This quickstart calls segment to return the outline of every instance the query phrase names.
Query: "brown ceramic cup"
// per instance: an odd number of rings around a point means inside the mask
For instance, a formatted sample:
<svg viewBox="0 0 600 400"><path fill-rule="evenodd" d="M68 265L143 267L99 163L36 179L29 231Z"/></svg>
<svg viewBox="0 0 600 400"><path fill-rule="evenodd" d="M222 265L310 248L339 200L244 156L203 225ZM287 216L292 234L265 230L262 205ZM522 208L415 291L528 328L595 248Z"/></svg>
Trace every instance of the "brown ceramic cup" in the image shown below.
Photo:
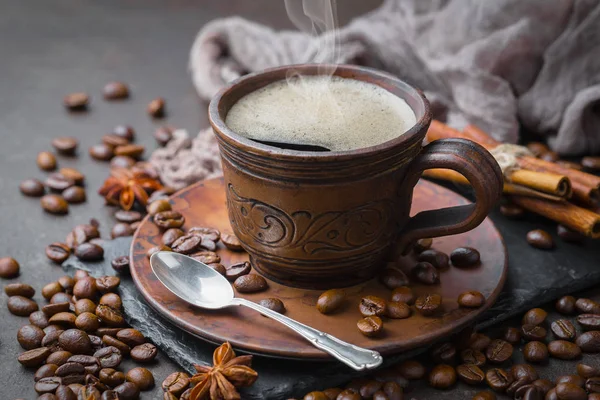
<svg viewBox="0 0 600 400"><path fill-rule="evenodd" d="M394 139L375 146L348 151L312 152L282 149L258 143L235 133L227 127L224 121L229 110L241 97L270 83L284 79L290 68L305 75L318 75L320 66L308 64L282 67L244 76L220 91L212 100L209 107L209 117L220 148L229 216L233 230L250 256L254 268L266 277L286 285L317 289L348 286L362 282L374 276L392 251L407 251L416 239L456 234L473 229L484 220L502 192L502 174L494 158L482 147L471 141L456 139L445 139L423 146L423 141L432 118L429 104L421 92L391 75L372 69L354 66L339 66L334 74L338 76L373 83L404 99L416 114L417 122L411 129ZM423 171L432 168L447 168L460 172L469 180L477 197L474 204L421 212L413 217L409 216L413 190Z"/></svg>

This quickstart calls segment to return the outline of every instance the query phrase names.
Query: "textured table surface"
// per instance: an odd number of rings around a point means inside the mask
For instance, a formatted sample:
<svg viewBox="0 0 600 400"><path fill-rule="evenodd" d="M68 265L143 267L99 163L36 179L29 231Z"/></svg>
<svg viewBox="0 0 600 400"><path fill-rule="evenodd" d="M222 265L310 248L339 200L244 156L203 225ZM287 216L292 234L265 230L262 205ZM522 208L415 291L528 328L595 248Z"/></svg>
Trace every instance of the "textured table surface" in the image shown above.
<svg viewBox="0 0 600 400"><path fill-rule="evenodd" d="M238 14L277 28L291 27L281 1L265 0L176 1L166 2L154 0L125 2L113 0L101 2L65 0L57 1L1 2L0 11L0 131L0 256L13 256L22 263L21 281L30 283L38 290L35 299L42 304L40 290L43 285L61 276L63 271L46 260L43 250L48 243L63 239L75 224L87 222L92 215L102 222L102 236L107 237L113 223L112 210L103 206L103 200L94 193L108 174L108 166L89 159L86 149L117 124L130 124L137 130L139 143L154 147L152 132L158 124L147 117L144 106L153 98L160 95L167 99L168 114L167 123L195 132L207 124L205 105L198 100L187 73L187 56L195 35L202 25L214 18ZM59 134L80 138L79 158L59 158L60 165L76 167L86 174L88 185L88 202L72 208L67 217L53 217L42 212L37 199L24 198L18 191L18 182L29 177L45 177L35 164L35 155L40 151L50 149L50 140ZM16 331L27 320L10 314L5 306L6 297L3 293L0 308L0 397L34 399L32 372L24 370L15 360L21 350L16 340ZM583 247L562 244L555 252L540 254L535 266L538 270L557 268L569 271L573 252L583 252L576 260L590 260L589 244ZM79 115L69 115L62 109L62 97L72 91L86 91L93 96L90 112ZM101 88L109 80L123 80L131 85L133 97L124 103L108 103L101 100ZM544 224L536 219L524 225L495 218L508 241L521 240L527 228ZM342 21L376 6L380 1L343 0L339 14ZM441 394L420 386L410 396L419 399L444 398L469 398L465 386L458 386L456 390ZM178 367L162 354L151 368L158 383ZM565 367L572 371L572 363L552 363L545 367L545 377L557 376ZM142 399L160 399L159 389L143 394ZM519 254L511 254L511 267L519 266ZM132 365L126 362L124 370Z"/></svg>

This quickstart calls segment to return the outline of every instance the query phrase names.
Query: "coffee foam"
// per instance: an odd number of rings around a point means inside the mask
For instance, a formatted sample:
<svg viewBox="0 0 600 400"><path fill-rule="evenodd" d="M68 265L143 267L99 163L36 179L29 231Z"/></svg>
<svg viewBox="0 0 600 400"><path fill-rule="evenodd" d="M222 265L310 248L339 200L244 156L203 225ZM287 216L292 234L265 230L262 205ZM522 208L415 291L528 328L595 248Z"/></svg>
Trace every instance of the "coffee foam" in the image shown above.
<svg viewBox="0 0 600 400"><path fill-rule="evenodd" d="M376 145L398 137L416 124L415 114L405 101L382 88L373 84L356 80L337 77L304 76L272 83L243 97L231 108L226 117L227 126L240 135L256 140L322 146L334 151L347 151Z"/></svg>

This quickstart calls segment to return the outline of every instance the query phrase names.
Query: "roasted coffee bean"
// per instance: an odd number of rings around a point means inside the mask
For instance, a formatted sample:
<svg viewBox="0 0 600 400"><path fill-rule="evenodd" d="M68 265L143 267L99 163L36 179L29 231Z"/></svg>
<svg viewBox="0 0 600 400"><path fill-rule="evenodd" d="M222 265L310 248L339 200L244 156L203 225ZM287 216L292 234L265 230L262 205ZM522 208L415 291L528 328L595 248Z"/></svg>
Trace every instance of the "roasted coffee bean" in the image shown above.
<svg viewBox="0 0 600 400"><path fill-rule="evenodd" d="M561 383L570 383L580 387L584 387L586 382L586 380L582 377L578 375L562 375L564 376L559 376L556 380L556 385L560 384Z"/></svg>
<svg viewBox="0 0 600 400"><path fill-rule="evenodd" d="M99 292L103 294L105 293L112 292L116 291L120 284L120 278L115 276L103 276L96 279L96 286Z"/></svg>
<svg viewBox="0 0 600 400"><path fill-rule="evenodd" d="M109 161L114 156L114 152L112 147L102 143L89 147L88 152L91 157L97 160L102 161Z"/></svg>
<svg viewBox="0 0 600 400"><path fill-rule="evenodd" d="M413 360L407 360L398 365L397 370L403 377L409 380L417 380L423 378L426 372L425 367L420 362Z"/></svg>
<svg viewBox="0 0 600 400"><path fill-rule="evenodd" d="M364 384L359 390L359 392L363 398L372 398L374 394L382 388L383 384L383 383L375 380L371 380ZM324 393L324 400L328 400Z"/></svg>
<svg viewBox="0 0 600 400"><path fill-rule="evenodd" d="M587 400L600 400L600 393L590 393L588 396Z"/></svg>
<svg viewBox="0 0 600 400"><path fill-rule="evenodd" d="M77 298L81 299L85 298L90 299L95 297L97 293L96 279L92 277L88 276L81 279L77 280L73 289L73 293Z"/></svg>
<svg viewBox="0 0 600 400"><path fill-rule="evenodd" d="M85 312L78 315L75 321L75 325L77 328L87 332L92 332L97 330L99 326L99 320L96 315L89 312Z"/></svg>
<svg viewBox="0 0 600 400"><path fill-rule="evenodd" d="M585 383L585 388L588 392L593 393L600 393L600 376L595 376L597 377L592 377L586 380Z"/></svg>
<svg viewBox="0 0 600 400"><path fill-rule="evenodd" d="M114 270L119 273L122 274L128 273L130 265L129 258L128 256L119 256L111 261L111 265Z"/></svg>
<svg viewBox="0 0 600 400"><path fill-rule="evenodd" d="M36 326L42 329L46 328L49 324L47 316L41 311L35 311L29 315L29 321L31 324Z"/></svg>
<svg viewBox="0 0 600 400"><path fill-rule="evenodd" d="M452 263L455 267L462 268L472 267L480 264L480 253L476 249L469 247L459 247L452 251L450 255L450 259Z"/></svg>
<svg viewBox="0 0 600 400"><path fill-rule="evenodd" d="M153 220L155 224L159 227L164 229L175 228L179 228L184 225L185 219L179 212L175 211L162 211L154 215Z"/></svg>
<svg viewBox="0 0 600 400"><path fill-rule="evenodd" d="M67 386L63 384L59 386L56 390L55 395L57 400L77 400L77 396L72 390L72 389Z"/></svg>
<svg viewBox="0 0 600 400"><path fill-rule="evenodd" d="M41 347L42 340L45 335L42 329L36 326L32 325L23 325L18 331L17 335L17 339L22 348L26 350L30 350Z"/></svg>
<svg viewBox="0 0 600 400"><path fill-rule="evenodd" d="M234 282L233 285L238 292L243 293L253 293L263 291L268 289L268 284L266 280L262 276L255 274L249 274L238 277Z"/></svg>
<svg viewBox="0 0 600 400"><path fill-rule="evenodd" d="M283 315L286 311L284 304L280 299L276 298L267 298L259 301L259 304L264 307L277 312Z"/></svg>
<svg viewBox="0 0 600 400"><path fill-rule="evenodd" d="M50 393L54 393L58 387L62 384L62 379L59 377L45 377L36 382L34 387L35 391L39 394Z"/></svg>
<svg viewBox="0 0 600 400"><path fill-rule="evenodd" d="M189 254L193 253L199 249L201 245L202 238L198 236L189 234L180 237L173 242L171 246L172 250L179 253L184 254Z"/></svg>
<svg viewBox="0 0 600 400"><path fill-rule="evenodd" d="M328 398L325 393L318 391L314 391L305 395L302 400L328 400ZM370 399L373 396L369 396Z"/></svg>
<svg viewBox="0 0 600 400"><path fill-rule="evenodd" d="M100 369L100 365L99 361L96 357L88 355L72 355L68 360L68 362L74 362L83 365L85 370L87 374L93 374L93 375L97 374Z"/></svg>
<svg viewBox="0 0 600 400"><path fill-rule="evenodd" d="M81 330L77 329L68 329L62 333L59 337L59 344L61 348L72 353L77 354L90 354L92 351L92 346L91 342L87 333Z"/></svg>
<svg viewBox="0 0 600 400"><path fill-rule="evenodd" d="M8 257L2 257L0 260L0 278L9 279L14 278L18 276L20 271L20 266L18 262L14 258Z"/></svg>
<svg viewBox="0 0 600 400"><path fill-rule="evenodd" d="M74 308L76 315L80 315L84 313L95 313L96 305L92 300L85 298L84 299L80 299L75 303Z"/></svg>
<svg viewBox="0 0 600 400"><path fill-rule="evenodd" d="M58 312L50 317L49 322L51 324L56 324L66 328L73 327L75 326L76 315L69 312ZM69 303L62 303L68 306Z"/></svg>
<svg viewBox="0 0 600 400"><path fill-rule="evenodd" d="M442 252L435 250L426 250L419 254L418 258L417 258L419 262L427 262L431 264L438 269L445 269L449 267L449 259L448 255Z"/></svg>
<svg viewBox="0 0 600 400"><path fill-rule="evenodd" d="M409 305L403 302L396 302L392 301L392 302L387 303L385 314L388 318L397 319L404 319L410 317L411 313L411 310Z"/></svg>
<svg viewBox="0 0 600 400"><path fill-rule="evenodd" d="M579 314L576 319L579 325L585 330L600 330L600 314Z"/></svg>
<svg viewBox="0 0 600 400"><path fill-rule="evenodd" d="M121 327L102 327L97 330L96 334L100 336L108 335L109 336L116 337L117 333L122 329L124 329Z"/></svg>
<svg viewBox="0 0 600 400"><path fill-rule="evenodd" d="M425 238L417 240L413 246L413 251L418 254L431 248L433 242L433 238Z"/></svg>
<svg viewBox="0 0 600 400"><path fill-rule="evenodd" d="M416 300L415 305L416 308L422 315L427 316L433 315L435 313L440 309L442 302L441 296L437 294L428 294L423 296L419 296Z"/></svg>
<svg viewBox="0 0 600 400"><path fill-rule="evenodd" d="M430 352L430 354L434 362L438 363L442 363L451 364L454 362L456 354L456 347L451 343L445 342L447 343L442 343L434 346Z"/></svg>
<svg viewBox="0 0 600 400"><path fill-rule="evenodd" d="M69 358L73 355L72 353L64 350L58 350L49 355L45 363L49 363L54 364L58 366L61 366L68 362Z"/></svg>
<svg viewBox="0 0 600 400"><path fill-rule="evenodd" d="M342 389L338 388L330 388L323 390L323 392L327 397L327 400L331 400L331 399L335 400L337 397L342 391Z"/></svg>
<svg viewBox="0 0 600 400"><path fill-rule="evenodd" d="M144 343L144 344L136 346L132 349L130 354L131 358L135 361L144 363L152 361L156 357L157 353L157 347L150 343Z"/></svg>
<svg viewBox="0 0 600 400"><path fill-rule="evenodd" d="M322 293L318 298L316 306L319 312L323 314L330 314L339 310L344 303L346 298L346 294L344 290L340 289L331 289Z"/></svg>
<svg viewBox="0 0 600 400"><path fill-rule="evenodd" d="M476 291L468 291L460 294L457 301L458 301L459 306L467 308L478 308L482 306L485 302L485 297L480 292Z"/></svg>
<svg viewBox="0 0 600 400"><path fill-rule="evenodd" d="M491 392L487 391L482 391L477 393L473 396L472 400L496 400L497 398L495 394Z"/></svg>
<svg viewBox="0 0 600 400"><path fill-rule="evenodd" d="M101 400L101 392L92 384L88 384L81 388L78 395L78 400Z"/></svg>
<svg viewBox="0 0 600 400"><path fill-rule="evenodd" d="M504 336L504 340L514 345L520 343L521 339L521 331L518 329L513 327L509 327L505 332Z"/></svg>
<svg viewBox="0 0 600 400"><path fill-rule="evenodd" d="M535 386L539 387L543 391L544 395L554 388L555 385L550 380L546 379L538 379L536 380L531 383Z"/></svg>
<svg viewBox="0 0 600 400"><path fill-rule="evenodd" d="M164 117L165 113L165 100L161 97L157 97L150 102L147 107L147 111L150 116L154 118L160 118Z"/></svg>
<svg viewBox="0 0 600 400"><path fill-rule="evenodd" d="M100 319L104 324L110 327L119 327L124 325L125 321L123 316L120 311L109 306L103 304L99 304L96 309L95 313Z"/></svg>
<svg viewBox="0 0 600 400"><path fill-rule="evenodd" d="M111 147L115 148L119 146L124 146L129 144L129 140L128 140L117 135L111 134L107 134L109 135L104 135L102 138L102 142Z"/></svg>
<svg viewBox="0 0 600 400"><path fill-rule="evenodd" d="M93 356L98 359L99 363L102 368L115 368L121 363L122 359L122 355L120 351L116 347L112 346L101 348L101 349L95 352Z"/></svg>
<svg viewBox="0 0 600 400"><path fill-rule="evenodd" d="M151 216L155 216L157 214L161 212L171 211L172 207L170 203L167 199L160 199L149 203L147 207L147 211Z"/></svg>
<svg viewBox="0 0 600 400"><path fill-rule="evenodd" d="M586 156L581 159L581 164L584 168L589 169L595 171L600 169L600 157L596 156Z"/></svg>
<svg viewBox="0 0 600 400"><path fill-rule="evenodd" d="M105 85L103 89L103 96L105 100L113 100L124 99L129 97L129 90L128 85L122 82L114 81L116 82L110 82Z"/></svg>
<svg viewBox="0 0 600 400"><path fill-rule="evenodd" d="M567 340L574 340L576 336L576 331L573 325L569 320L561 319L556 321L552 322L551 327L552 332L558 339Z"/></svg>
<svg viewBox="0 0 600 400"><path fill-rule="evenodd" d="M154 387L155 382L154 377L151 372L147 369L142 367L137 367L128 371L126 375L126 380L135 384L139 389L143 391L148 390Z"/></svg>
<svg viewBox="0 0 600 400"><path fill-rule="evenodd" d="M125 125L118 125L113 128L112 133L113 134L126 139L131 142L135 139L135 131L131 126Z"/></svg>
<svg viewBox="0 0 600 400"><path fill-rule="evenodd" d="M54 364L45 364L43 365L37 369L34 375L34 381L36 382L43 378L55 376L55 373L58 368L58 365Z"/></svg>
<svg viewBox="0 0 600 400"><path fill-rule="evenodd" d="M598 376L600 376L600 367L595 367L588 365L580 363L577 366L577 370L578 374L584 378L588 378Z"/></svg>
<svg viewBox="0 0 600 400"><path fill-rule="evenodd" d="M4 290L8 297L15 296L20 296L28 298L32 298L35 293L35 289L28 284L20 283L12 283L4 286Z"/></svg>
<svg viewBox="0 0 600 400"><path fill-rule="evenodd" d="M154 137L157 142L160 146L166 146L168 142L172 140L173 134L173 130L171 127L167 126L162 126L158 128L157 128L154 133Z"/></svg>
<svg viewBox="0 0 600 400"><path fill-rule="evenodd" d="M525 359L529 362L536 363L545 362L548 358L548 350L547 346L543 343L539 341L531 341L526 344L523 349L523 355Z"/></svg>
<svg viewBox="0 0 600 400"><path fill-rule="evenodd" d="M364 316L381 316L385 314L387 303L384 299L374 296L367 296L362 298L359 304L359 309L360 313Z"/></svg>
<svg viewBox="0 0 600 400"><path fill-rule="evenodd" d="M118 386L113 389L118 395L118 400L133 400L138 399L139 395L139 391L138 387L134 384L130 382L126 382Z"/></svg>
<svg viewBox="0 0 600 400"><path fill-rule="evenodd" d="M223 235L222 233L220 238L222 243L226 246L227 249L234 251L243 251L243 248L239 240L234 234L230 234L224 233Z"/></svg>
<svg viewBox="0 0 600 400"><path fill-rule="evenodd" d="M485 375L486 381L489 387L495 391L502 392L512 383L513 379L511 375L504 370L499 368L494 368L488 370Z"/></svg>
<svg viewBox="0 0 600 400"><path fill-rule="evenodd" d="M181 229L177 228L172 228L165 231L162 237L162 243L167 246L171 247L176 240L185 235L185 234Z"/></svg>
<svg viewBox="0 0 600 400"><path fill-rule="evenodd" d="M45 186L51 190L57 192L62 192L66 189L71 187L75 185L75 182L62 174L58 172L49 174L45 182Z"/></svg>
<svg viewBox="0 0 600 400"><path fill-rule="evenodd" d="M8 310L13 314L19 316L29 316L32 312L38 311L39 307L35 301L23 296L12 296L8 298L7 304Z"/></svg>
<svg viewBox="0 0 600 400"><path fill-rule="evenodd" d="M405 273L399 269L393 268L388 267L383 270L379 277L380 282L384 285L389 289L394 289L405 286L409 285L409 280Z"/></svg>
<svg viewBox="0 0 600 400"><path fill-rule="evenodd" d="M46 247L45 252L47 258L56 263L60 264L68 258L70 254L70 248L66 244L58 242L54 242Z"/></svg>
<svg viewBox="0 0 600 400"><path fill-rule="evenodd" d="M82 111L86 109L88 105L89 101L89 97L86 93L80 92L76 92L66 95L63 99L63 103L66 108L70 111Z"/></svg>
<svg viewBox="0 0 600 400"><path fill-rule="evenodd" d="M57 368L55 375L59 377L63 377L69 375L81 375L85 374L85 369L83 365L75 362L66 362Z"/></svg>
<svg viewBox="0 0 600 400"><path fill-rule="evenodd" d="M532 382L539 377L537 372L534 367L528 364L516 364L511 367L510 373L512 376L514 381L520 380L524 380L528 383ZM521 384L516 386L522 386Z"/></svg>
<svg viewBox="0 0 600 400"><path fill-rule="evenodd" d="M547 392L545 398L545 400L559 400L558 397L557 393L556 395L556 390L557 389L553 388Z"/></svg>
<svg viewBox="0 0 600 400"><path fill-rule="evenodd" d="M56 157L52 153L45 151L41 151L43 152L38 153L36 161L39 168L45 171L52 171L56 169L57 164Z"/></svg>
<svg viewBox="0 0 600 400"><path fill-rule="evenodd" d="M72 137L59 137L52 139L51 144L55 149L58 152L65 155L73 155L77 148L79 143L77 139Z"/></svg>
<svg viewBox="0 0 600 400"><path fill-rule="evenodd" d="M66 167L64 167L59 170L60 175L61 174L65 177L71 180L77 185L81 186L83 185L85 180L85 176L78 170L74 168Z"/></svg>
<svg viewBox="0 0 600 400"><path fill-rule="evenodd" d="M50 300L50 303L53 304L69 302L73 302L73 296L69 294L63 292L59 292L59 293L54 294Z"/></svg>
<svg viewBox="0 0 600 400"><path fill-rule="evenodd" d="M183 372L176 372L169 375L162 383L162 387L163 391L170 393L176 396L180 396L190 385L190 380L189 375Z"/></svg>
<svg viewBox="0 0 600 400"><path fill-rule="evenodd" d="M119 400L119 397L118 393L112 390L108 390L102 393L102 395L101 400Z"/></svg>
<svg viewBox="0 0 600 400"><path fill-rule="evenodd" d="M374 316L368 316L363 318L357 322L357 326L360 332L364 335L368 337L374 337L379 335L383 329L383 322L380 317Z"/></svg>
<svg viewBox="0 0 600 400"><path fill-rule="evenodd" d="M104 346L104 343L103 343L101 338L100 337L95 335L90 334L88 335L92 344L92 347L94 352L98 350Z"/></svg>
<svg viewBox="0 0 600 400"><path fill-rule="evenodd" d="M551 162L555 162L559 160L559 154L553 151L549 151L539 156L540 159Z"/></svg>
<svg viewBox="0 0 600 400"><path fill-rule="evenodd" d="M135 159L139 159L143 154L145 150L145 147L141 145L128 144L126 145L117 146L114 150L114 154L118 156L126 156L131 157Z"/></svg>
<svg viewBox="0 0 600 400"><path fill-rule="evenodd" d="M75 284L75 279L69 276L66 275L61 277L58 280L58 282L66 293L72 293L73 288Z"/></svg>
<svg viewBox="0 0 600 400"><path fill-rule="evenodd" d="M36 179L26 179L20 183L19 188L22 194L32 197L39 197L43 196L45 192L45 188L42 182Z"/></svg>
<svg viewBox="0 0 600 400"><path fill-rule="evenodd" d="M100 246L90 243L83 243L75 248L75 255L79 260L84 261L95 261L102 260L104 256L104 249Z"/></svg>
<svg viewBox="0 0 600 400"><path fill-rule="evenodd" d="M42 307L42 312L43 312L49 317L51 317L57 314L62 313L68 312L70 308L70 303L68 302L64 302L60 303L53 303L46 305ZM50 323L57 323L56 320L49 320Z"/></svg>
<svg viewBox="0 0 600 400"><path fill-rule="evenodd" d="M550 151L550 150L547 145L541 142L531 142L527 144L527 147L535 157L539 157L546 153Z"/></svg>
<svg viewBox="0 0 600 400"><path fill-rule="evenodd" d="M59 343L59 339L60 335L64 332L61 328L55 330L49 331L44 330L46 334L42 340L42 347L48 347L53 353L61 349ZM54 326L58 327L58 325L49 325Z"/></svg>
<svg viewBox="0 0 600 400"><path fill-rule="evenodd" d="M102 342L107 346L112 346L116 348L120 351L122 355L126 356L130 353L131 349L128 345L117 339L113 337L108 335L104 335L102 338Z"/></svg>
<svg viewBox="0 0 600 400"><path fill-rule="evenodd" d="M424 284L431 285L439 283L439 273L433 265L428 262L420 262L415 265L411 271L411 277Z"/></svg>
<svg viewBox="0 0 600 400"><path fill-rule="evenodd" d="M120 310L122 307L122 300L118 294L114 293L105 293L99 300L98 304L108 305L110 307L114 309Z"/></svg>
<svg viewBox="0 0 600 400"><path fill-rule="evenodd" d="M128 169L134 166L136 162L136 160L130 157L126 156L114 156L110 161L110 167L113 168L123 168Z"/></svg>
<svg viewBox="0 0 600 400"><path fill-rule="evenodd" d="M226 275L226 269L222 264L218 263L211 263L213 264L208 264L209 267L214 270L221 275L224 276Z"/></svg>
<svg viewBox="0 0 600 400"><path fill-rule="evenodd" d="M575 342L583 352L588 353L596 353L600 352L600 330L592 330L581 334L576 340Z"/></svg>
<svg viewBox="0 0 600 400"><path fill-rule="evenodd" d="M433 368L429 375L429 384L433 387L439 389L447 389L455 384L457 379L456 372L452 366L443 364L439 364Z"/></svg>
<svg viewBox="0 0 600 400"><path fill-rule="evenodd" d="M536 229L528 232L526 238L528 243L533 247L540 249L544 249L546 250L554 248L554 243L552 238L550 234L545 231L540 229Z"/></svg>
<svg viewBox="0 0 600 400"><path fill-rule="evenodd" d="M240 263L234 264L226 268L226 278L230 281L235 281L240 277L249 274L251 269L251 264L247 261L245 261Z"/></svg>
<svg viewBox="0 0 600 400"><path fill-rule="evenodd" d="M585 239L585 235L582 234L578 232L571 230L568 228L561 225L558 225L557 230L557 234L563 241L573 243L579 243L583 241Z"/></svg>
<svg viewBox="0 0 600 400"><path fill-rule="evenodd" d="M168 252L172 251L170 247L162 245L158 246L155 246L151 248L147 251L147 256L149 260L151 258L153 254L163 251L167 251Z"/></svg>
<svg viewBox="0 0 600 400"><path fill-rule="evenodd" d="M497 339L492 340L490 344L486 350L486 355L488 360L492 363L501 363L507 360L512 356L513 350L513 346L509 343L503 340Z"/></svg>
<svg viewBox="0 0 600 400"><path fill-rule="evenodd" d="M581 349L574 343L568 341L562 340L551 341L548 345L548 350L551 356L555 358L566 360L570 360L575 359L581 356Z"/></svg>
<svg viewBox="0 0 600 400"><path fill-rule="evenodd" d="M528 324L522 326L522 331L523 337L527 340L534 340L541 341L546 337L547 333L546 329L538 325L532 325Z"/></svg>
<svg viewBox="0 0 600 400"><path fill-rule="evenodd" d="M360 400L363 398L362 397L358 391L359 390L353 389L347 389L343 391L337 396L336 400Z"/></svg>
<svg viewBox="0 0 600 400"><path fill-rule="evenodd" d="M67 214L69 210L69 206L65 199L61 196L56 194L46 194L40 199L40 203L43 209L47 212L53 214L60 215Z"/></svg>
<svg viewBox="0 0 600 400"><path fill-rule="evenodd" d="M415 300L415 296L411 288L407 286L402 286L394 289L392 293L391 302L402 302L410 305L414 304Z"/></svg>
<svg viewBox="0 0 600 400"><path fill-rule="evenodd" d="M500 210L501 214L509 218L517 219L522 217L525 213L525 210L521 207L513 203L508 203L510 204L505 204L500 206Z"/></svg>
<svg viewBox="0 0 600 400"><path fill-rule="evenodd" d="M556 394L560 400L587 400L587 395L586 391L582 388L570 383L560 383L555 387Z"/></svg>
<svg viewBox="0 0 600 400"><path fill-rule="evenodd" d="M20 354L17 359L19 363L29 368L34 367L38 367L43 364L50 354L50 349L46 347L40 347L40 348L29 350L25 352Z"/></svg>
<svg viewBox="0 0 600 400"><path fill-rule="evenodd" d="M486 363L486 357L481 351L477 350L469 349L465 349L460 353L461 359L465 364L470 364L475 365L481 367Z"/></svg>
<svg viewBox="0 0 600 400"><path fill-rule="evenodd" d="M221 259L220 256L216 253L212 251L201 251L192 254L189 256L203 263L207 264L211 264L220 263Z"/></svg>
<svg viewBox="0 0 600 400"><path fill-rule="evenodd" d="M127 223L131 223L135 222L140 221L143 219L143 215L139 212L135 211L132 211L118 210L114 215L116 219L120 222Z"/></svg>
<svg viewBox="0 0 600 400"><path fill-rule="evenodd" d="M116 370L112 368L102 368L99 373L99 378L101 382L111 387L117 386L124 382L125 382L126 378L124 373Z"/></svg>
<svg viewBox="0 0 600 400"><path fill-rule="evenodd" d="M210 251L216 251L217 247L215 242L211 240L205 239L203 238L201 241L200 247L203 249Z"/></svg>
<svg viewBox="0 0 600 400"><path fill-rule="evenodd" d="M544 390L541 388L532 384L529 384L522 386L515 391L514 398L524 400L544 400L545 394Z"/></svg>
<svg viewBox="0 0 600 400"><path fill-rule="evenodd" d="M590 299L584 298L580 298L575 302L575 307L578 313L595 314L600 314L600 304Z"/></svg>
<svg viewBox="0 0 600 400"><path fill-rule="evenodd" d="M481 383L485 380L485 375L483 371L477 366L472 364L464 364L457 366L456 371L458 378L464 382L470 385L476 385Z"/></svg>
<svg viewBox="0 0 600 400"><path fill-rule="evenodd" d="M125 237L132 236L134 232L134 231L130 225L131 224L123 223L117 223L112 227L111 232L111 238L113 239L119 237Z"/></svg>
<svg viewBox="0 0 600 400"><path fill-rule="evenodd" d="M546 319L547 315L547 312L540 308L535 308L530 310L523 316L522 321L522 325L528 325L526 324L535 325L542 325Z"/></svg>

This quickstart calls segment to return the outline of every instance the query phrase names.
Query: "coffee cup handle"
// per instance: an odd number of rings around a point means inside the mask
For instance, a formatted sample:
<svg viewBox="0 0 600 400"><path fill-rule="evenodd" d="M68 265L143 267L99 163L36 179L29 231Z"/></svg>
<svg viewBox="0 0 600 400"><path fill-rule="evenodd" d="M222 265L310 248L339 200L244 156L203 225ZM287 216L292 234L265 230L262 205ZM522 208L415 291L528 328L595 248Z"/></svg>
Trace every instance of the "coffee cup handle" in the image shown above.
<svg viewBox="0 0 600 400"><path fill-rule="evenodd" d="M410 166L402 188L412 188L416 185L424 170L433 168L450 169L461 173L470 183L475 193L476 203L433 210L422 211L411 218L402 230L399 244L402 254L407 254L415 241L424 238L431 238L462 233L471 230L477 226L484 220L500 197L503 190L503 174L497 162L487 150L473 141L452 138L436 140L423 148L421 153L414 159Z"/></svg>

